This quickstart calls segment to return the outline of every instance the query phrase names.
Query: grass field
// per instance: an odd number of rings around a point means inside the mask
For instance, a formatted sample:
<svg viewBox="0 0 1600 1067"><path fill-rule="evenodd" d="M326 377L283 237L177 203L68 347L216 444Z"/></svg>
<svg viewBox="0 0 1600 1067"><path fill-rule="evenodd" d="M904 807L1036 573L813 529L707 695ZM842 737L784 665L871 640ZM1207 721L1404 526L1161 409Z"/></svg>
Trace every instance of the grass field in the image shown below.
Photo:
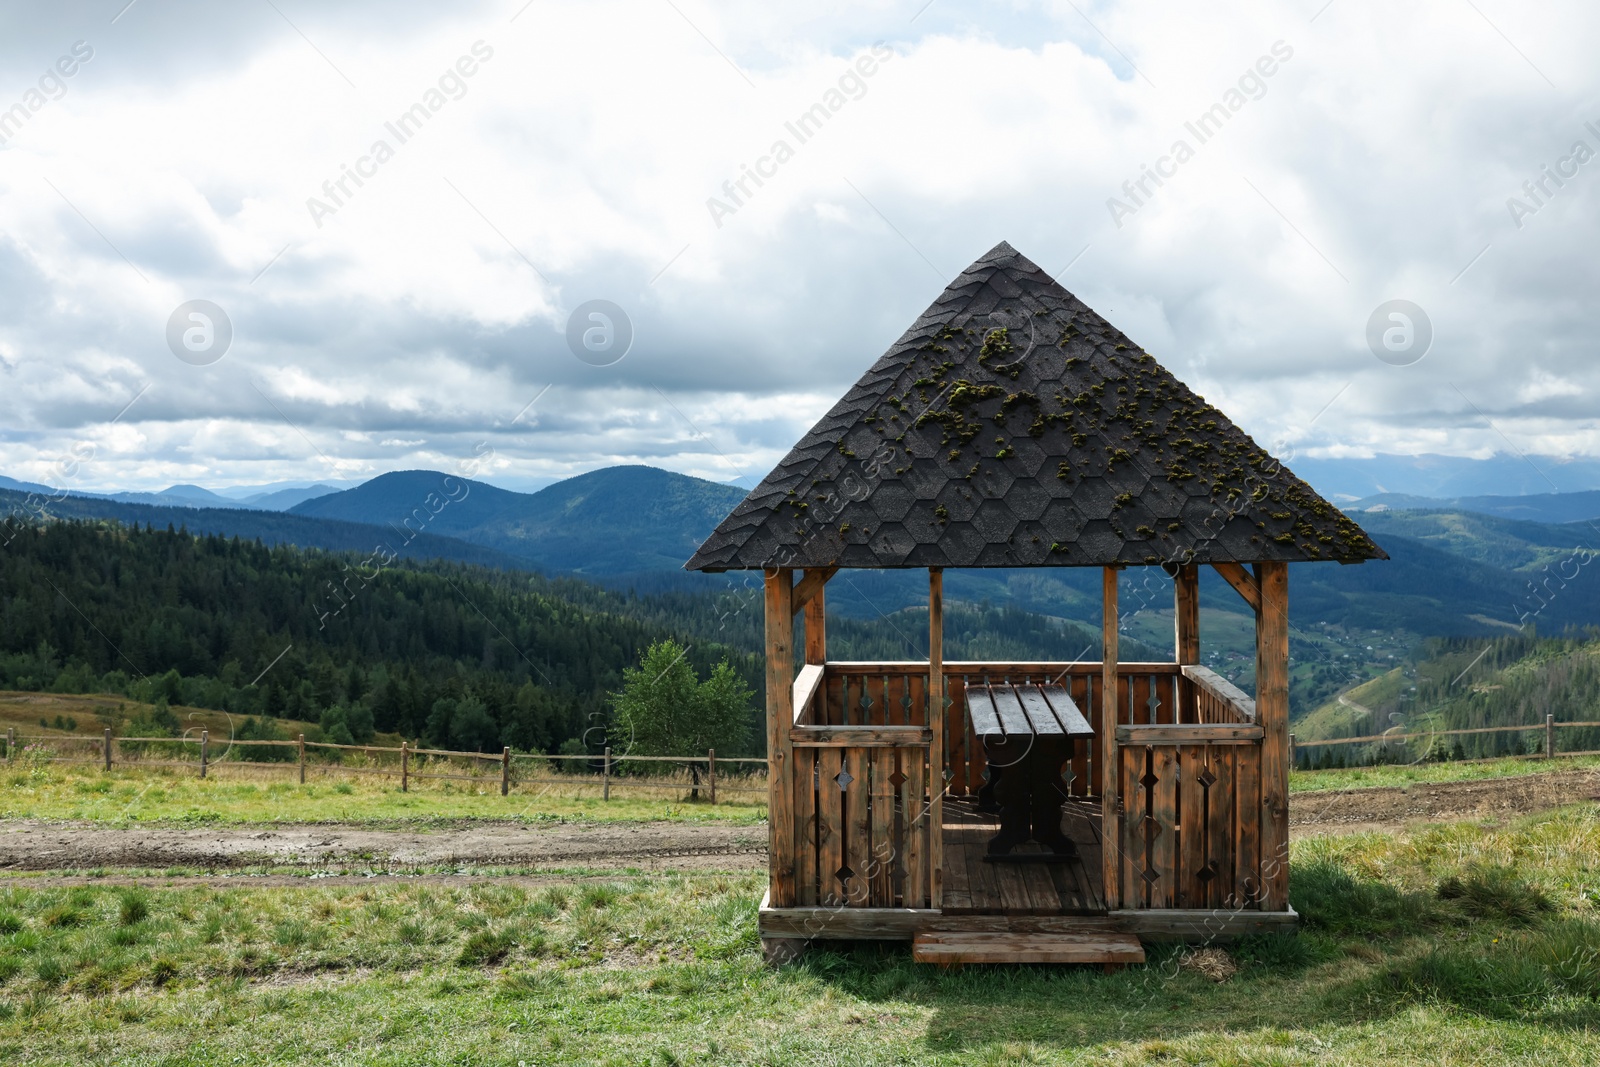
<svg viewBox="0 0 1600 1067"><path fill-rule="evenodd" d="M668 819L752 824L765 819L764 795L721 793L715 806L708 803L704 791L699 802L682 800L674 789L649 797L618 787L609 802L599 798L593 786L525 787L502 798L497 777L482 783L443 781L414 782L405 794L392 779L345 776L315 768L306 785L298 785L293 767L256 770L219 765L207 779L168 768L120 768L107 772L95 767L61 763L27 766L20 759L0 772L0 818L18 818L190 824L311 823L394 824L463 819L630 821Z"/></svg>
<svg viewBox="0 0 1600 1067"><path fill-rule="evenodd" d="M1148 965L1112 975L1070 968L974 967L951 973L912 964L903 946L813 951L799 964L776 972L761 966L754 925L759 875L620 875L568 886L422 879L357 886L276 888L32 886L26 878L0 883L0 1062L158 1064L303 1063L760 1063L783 1064L996 1063L1593 1063L1600 1059L1599 827L1591 807L1548 814L1496 830L1462 823L1409 834L1313 838L1295 845L1290 893L1307 926L1299 938L1269 937L1197 956L1157 950Z"/></svg>
<svg viewBox="0 0 1600 1067"><path fill-rule="evenodd" d="M1496 779L1570 770L1592 769L1600 766L1600 756L1571 756L1548 761L1537 758L1510 758L1469 762L1423 762L1412 764L1391 764L1357 768L1291 772L1289 786L1291 793L1310 792L1321 790L1393 787L1404 787L1415 784Z"/></svg>
<svg viewBox="0 0 1600 1067"><path fill-rule="evenodd" d="M24 691L0 690L0 734L11 728L20 736L98 739L106 726L115 726L148 710L149 705L118 695L70 694ZM176 705L170 709L184 729L192 729L195 735L202 729L209 730L213 738L226 738L243 719L220 711ZM275 720L280 730L289 738L303 732L309 739L321 736L316 724L290 719ZM374 744L399 746L401 738L384 734L375 739ZM76 724L76 729L65 729L66 719ZM63 725L56 725L57 718L63 719Z"/></svg>
<svg viewBox="0 0 1600 1067"><path fill-rule="evenodd" d="M609 802L600 799L594 786L521 787L509 797L499 796L497 778L478 783L442 781L416 782L403 794L393 779L339 775L337 770L313 766L307 785L298 785L292 765L263 770L220 764L203 781L185 769L123 767L107 773L94 766L62 763L28 766L20 759L0 769L0 818L79 820L113 823L214 824L218 825L321 823L388 825L477 819L540 822L555 820L590 821L678 820L754 824L765 820L765 799L761 792L734 793L724 788L716 805L685 800L680 789L644 795L618 787ZM1343 770L1291 772L1290 792L1408 786L1425 783L1497 779L1551 771L1600 768L1600 757L1570 757L1550 762L1534 759L1376 766Z"/></svg>

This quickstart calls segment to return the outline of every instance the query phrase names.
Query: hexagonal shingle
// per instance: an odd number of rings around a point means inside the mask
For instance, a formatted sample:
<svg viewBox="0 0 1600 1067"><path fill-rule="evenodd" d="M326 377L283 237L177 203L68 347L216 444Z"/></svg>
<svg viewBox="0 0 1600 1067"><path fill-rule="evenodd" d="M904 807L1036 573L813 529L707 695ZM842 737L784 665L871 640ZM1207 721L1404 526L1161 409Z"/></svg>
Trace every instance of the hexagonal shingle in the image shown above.
<svg viewBox="0 0 1600 1067"><path fill-rule="evenodd" d="M1069 501L1057 501L1050 502L1041 518L1040 523L1052 542L1065 543L1075 541L1081 531L1085 521L1083 515L1075 505Z"/></svg>
<svg viewBox="0 0 1600 1067"><path fill-rule="evenodd" d="M897 481L888 481L876 486L867 499L868 504L879 517L886 522L896 522L902 520L911 509L915 501L914 495L909 487Z"/></svg>
<svg viewBox="0 0 1600 1067"><path fill-rule="evenodd" d="M984 547L983 538L968 524L952 524L941 542L952 567L966 567L973 566Z"/></svg>
<svg viewBox="0 0 1600 1067"><path fill-rule="evenodd" d="M1019 520L1005 501L996 499L982 501L970 522L987 543L992 544L1004 543L1009 539Z"/></svg>
<svg viewBox="0 0 1600 1067"><path fill-rule="evenodd" d="M958 481L947 484L934 500L934 511L942 508L944 513L938 516L952 523L965 523L971 519L980 500L968 483Z"/></svg>
<svg viewBox="0 0 1600 1067"><path fill-rule="evenodd" d="M1011 510L1020 520L1038 519L1051 501L1051 495L1038 482L1018 480L1004 498Z"/></svg>

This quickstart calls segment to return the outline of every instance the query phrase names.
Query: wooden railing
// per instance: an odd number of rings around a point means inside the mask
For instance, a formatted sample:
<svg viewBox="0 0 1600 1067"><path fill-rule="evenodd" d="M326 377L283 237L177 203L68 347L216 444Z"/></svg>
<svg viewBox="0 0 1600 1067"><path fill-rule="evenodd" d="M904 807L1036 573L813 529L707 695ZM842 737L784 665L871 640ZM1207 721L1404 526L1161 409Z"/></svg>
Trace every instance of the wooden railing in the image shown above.
<svg viewBox="0 0 1600 1067"><path fill-rule="evenodd" d="M930 906L931 826L928 759L931 731L926 725L926 667L924 663L914 707L892 704L896 689L909 695L911 676L902 673L880 678L875 700L869 684L857 682L864 702L858 715L847 714L849 688L837 686L830 716L824 667L810 664L802 669L793 689L795 720L789 736L793 752L791 770L796 902L801 905L922 908Z"/></svg>
<svg viewBox="0 0 1600 1067"><path fill-rule="evenodd" d="M1180 684L1185 714L1179 721L1202 723L1253 723L1255 719L1255 706L1251 699L1229 681L1207 668L1195 665L1186 665L1181 668L1182 680Z"/></svg>
<svg viewBox="0 0 1600 1067"><path fill-rule="evenodd" d="M1179 722L1128 723L1117 728L1118 802L1121 815L1117 880L1121 907L1139 909L1257 908L1261 891L1262 728L1255 723L1255 704L1233 685L1203 667L1183 666L1179 674Z"/></svg>
<svg viewBox="0 0 1600 1067"><path fill-rule="evenodd" d="M1065 663L952 661L945 664L946 689L944 765L948 774L946 796L959 797L975 795L985 782L986 763L981 745L965 715L965 687L973 681L1062 684L1097 732L1106 726L1101 665L1097 660ZM927 663L903 662L880 663L830 662L826 669L825 689L810 721L832 725L927 725ZM1177 722L1182 679L1177 663L1125 663L1118 666L1117 723ZM1080 797L1095 794L1094 746L1081 745L1070 766L1069 792Z"/></svg>
<svg viewBox="0 0 1600 1067"><path fill-rule="evenodd" d="M1119 814L1116 839L1105 843L1118 857L1116 905L1125 908L1254 907L1260 893L1261 729L1255 722L1254 703L1232 684L1206 668L1168 663L1119 663L1115 701L1108 706L1099 662L946 662L945 796L975 795L986 780L982 746L965 714L965 687L980 681L1038 682L1064 685L1095 729L1114 731L1118 753L1112 800ZM931 904L929 799L938 787L929 763L928 664L913 661L885 663L834 662L803 667L794 685L792 801L797 904L857 907L927 907ZM1098 795L1093 745L1079 745L1062 776L1071 795Z"/></svg>

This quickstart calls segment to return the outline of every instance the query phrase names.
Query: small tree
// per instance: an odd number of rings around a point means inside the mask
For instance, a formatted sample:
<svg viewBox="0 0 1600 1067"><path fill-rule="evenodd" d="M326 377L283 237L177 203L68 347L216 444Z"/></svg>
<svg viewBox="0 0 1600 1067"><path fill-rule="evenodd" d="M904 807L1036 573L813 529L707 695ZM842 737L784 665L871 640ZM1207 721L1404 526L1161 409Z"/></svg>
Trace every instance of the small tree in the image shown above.
<svg viewBox="0 0 1600 1067"><path fill-rule="evenodd" d="M703 683L687 660L687 650L670 639L654 643L642 658L640 668L625 668L622 689L612 695L616 726L624 742L640 755L698 755L713 747L729 752L741 751L748 740L749 710L754 693L724 658Z"/></svg>

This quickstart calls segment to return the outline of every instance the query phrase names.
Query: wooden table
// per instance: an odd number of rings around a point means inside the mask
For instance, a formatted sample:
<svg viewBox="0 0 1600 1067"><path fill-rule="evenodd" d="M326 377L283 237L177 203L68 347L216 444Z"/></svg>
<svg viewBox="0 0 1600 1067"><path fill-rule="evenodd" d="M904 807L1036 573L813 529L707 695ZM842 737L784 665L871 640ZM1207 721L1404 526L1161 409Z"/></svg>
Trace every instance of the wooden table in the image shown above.
<svg viewBox="0 0 1600 1067"><path fill-rule="evenodd" d="M999 805L1000 830L989 842L986 861L1033 862L1065 861L1077 855L1073 842L1062 832L1062 804L1067 794L1060 775L1077 739L1093 737L1093 730L1063 686L983 682L965 687L967 710L974 730L983 744L991 778L979 796ZM1017 853L1012 850L1031 839L1046 851Z"/></svg>

